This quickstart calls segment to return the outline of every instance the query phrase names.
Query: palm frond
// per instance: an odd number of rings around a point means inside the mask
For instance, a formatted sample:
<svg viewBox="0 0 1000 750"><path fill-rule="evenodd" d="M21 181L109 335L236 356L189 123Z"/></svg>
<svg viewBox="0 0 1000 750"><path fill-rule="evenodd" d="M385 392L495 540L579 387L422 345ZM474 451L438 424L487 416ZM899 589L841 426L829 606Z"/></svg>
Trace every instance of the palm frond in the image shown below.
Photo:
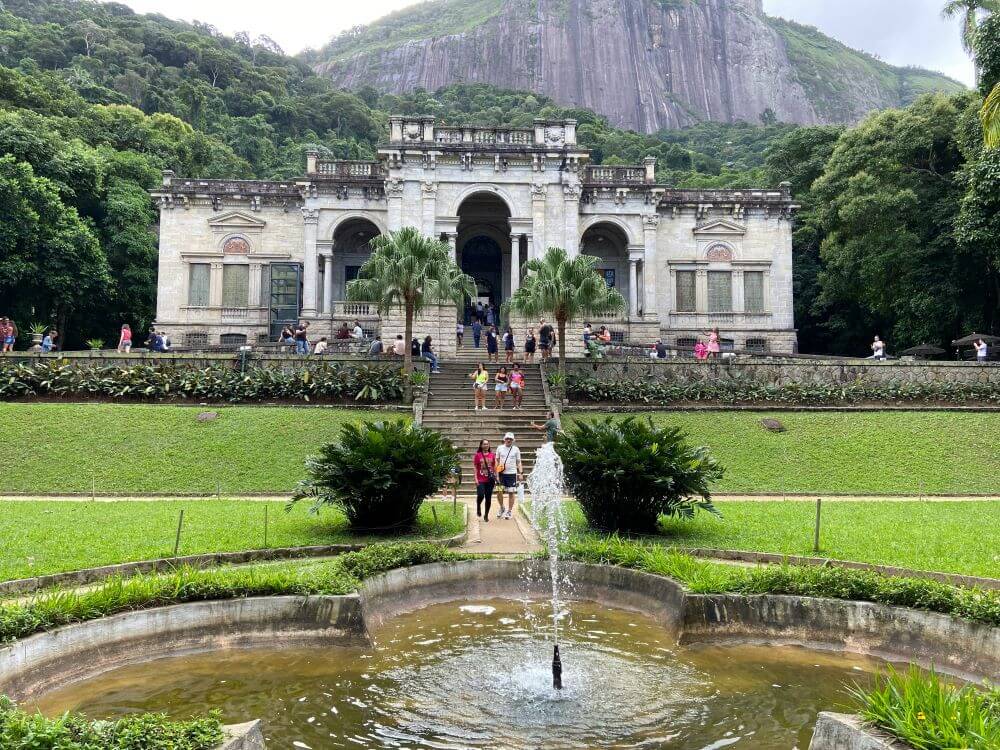
<svg viewBox="0 0 1000 750"><path fill-rule="evenodd" d="M998 83L985 101L980 114L984 132L984 140L987 148L995 148L1000 147L1000 83Z"/></svg>

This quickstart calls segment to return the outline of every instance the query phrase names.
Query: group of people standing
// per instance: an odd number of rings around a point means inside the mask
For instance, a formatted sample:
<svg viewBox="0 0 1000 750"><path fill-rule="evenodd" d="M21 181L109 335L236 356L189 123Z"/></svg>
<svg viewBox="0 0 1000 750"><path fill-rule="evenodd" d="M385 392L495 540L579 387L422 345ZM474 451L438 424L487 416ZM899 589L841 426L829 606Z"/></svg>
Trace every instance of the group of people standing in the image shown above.
<svg viewBox="0 0 1000 750"><path fill-rule="evenodd" d="M494 408L503 409L506 404L508 392L511 396L513 410L521 409L526 384L524 374L519 363L513 363L509 371L506 366L501 366L492 377L494 396ZM474 410L488 410L486 403L491 377L487 368L483 363L479 363L477 367L469 376L473 382Z"/></svg>
<svg viewBox="0 0 1000 750"><path fill-rule="evenodd" d="M499 362L499 353L502 346L506 363L513 365L518 347L513 329L508 325L501 334L496 325L489 324L485 327L478 318L474 318L471 327L474 348L481 348L485 331L485 342L488 361ZM551 357L556 341L555 330L542 318L537 336L534 327L525 332L523 343L524 363L533 364L536 353L540 353L541 361L546 361ZM456 331L458 345L461 347L464 339L464 324L458 323Z"/></svg>

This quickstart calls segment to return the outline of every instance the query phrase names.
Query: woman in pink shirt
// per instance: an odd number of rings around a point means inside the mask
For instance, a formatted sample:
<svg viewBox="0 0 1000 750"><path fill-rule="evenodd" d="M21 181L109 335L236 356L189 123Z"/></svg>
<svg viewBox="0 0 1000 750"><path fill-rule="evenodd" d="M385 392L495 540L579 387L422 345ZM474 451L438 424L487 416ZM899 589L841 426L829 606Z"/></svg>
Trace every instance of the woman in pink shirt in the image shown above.
<svg viewBox="0 0 1000 750"><path fill-rule="evenodd" d="M488 440L482 440L474 457L474 465L477 490L477 516L482 517L488 523L493 493L496 485L495 460L495 455L492 451ZM482 507L485 500L485 509Z"/></svg>
<svg viewBox="0 0 1000 750"><path fill-rule="evenodd" d="M513 404L513 409L520 409L524 390L524 375L520 368L520 364L514 363L510 375L510 380L509 385L512 396Z"/></svg>
<svg viewBox="0 0 1000 750"><path fill-rule="evenodd" d="M132 345L132 334L130 326L127 324L123 324L121 328L120 338L118 346L118 353L130 353Z"/></svg>
<svg viewBox="0 0 1000 750"><path fill-rule="evenodd" d="M709 332L707 334L709 338L707 348L707 355L711 358L717 358L720 354L721 349L720 342L719 329L716 327Z"/></svg>

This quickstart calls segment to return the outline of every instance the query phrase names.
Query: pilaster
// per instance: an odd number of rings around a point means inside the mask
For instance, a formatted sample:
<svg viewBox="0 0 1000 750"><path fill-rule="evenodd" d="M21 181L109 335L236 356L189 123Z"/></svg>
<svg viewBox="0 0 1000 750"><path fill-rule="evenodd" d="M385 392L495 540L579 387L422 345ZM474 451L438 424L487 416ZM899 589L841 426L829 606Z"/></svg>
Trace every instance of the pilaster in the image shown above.
<svg viewBox="0 0 1000 750"><path fill-rule="evenodd" d="M221 307L222 303L223 277L223 263L220 261L210 263L209 307Z"/></svg>
<svg viewBox="0 0 1000 750"><path fill-rule="evenodd" d="M313 316L317 315L318 277L317 235L320 210L316 208L303 207L302 211L304 226L303 294L302 316Z"/></svg>
<svg viewBox="0 0 1000 750"><path fill-rule="evenodd" d="M529 259L543 257L545 250L545 225L547 188L546 184L533 183L531 187L532 203L532 241L529 245Z"/></svg>
<svg viewBox="0 0 1000 750"><path fill-rule="evenodd" d="M575 180L563 184L564 198L564 210L565 230L564 245L569 257L574 259L579 253L579 224L580 202L582 191L579 181Z"/></svg>
<svg viewBox="0 0 1000 750"><path fill-rule="evenodd" d="M257 308L262 306L261 302L262 266L259 262L255 263L251 262L249 268L249 277L248 306L251 308Z"/></svg>
<svg viewBox="0 0 1000 750"><path fill-rule="evenodd" d="M438 191L438 185L436 181L426 180L421 184L422 202L422 231L427 236L435 236L436 203L436 199Z"/></svg>
<svg viewBox="0 0 1000 750"><path fill-rule="evenodd" d="M644 302L643 307L644 316L657 318L657 282L656 278L658 259L657 234L661 218L658 213L643 215L643 226L644 248L642 273ZM672 309L673 288L667 288L667 310Z"/></svg>
<svg viewBox="0 0 1000 750"><path fill-rule="evenodd" d="M324 262L323 285L323 313L326 315L331 315L333 311L333 257L332 252L322 256Z"/></svg>
<svg viewBox="0 0 1000 750"><path fill-rule="evenodd" d="M386 180L385 186L385 190L388 208L387 213L387 227L390 232L394 232L403 228L403 203L404 183L402 179L393 177Z"/></svg>

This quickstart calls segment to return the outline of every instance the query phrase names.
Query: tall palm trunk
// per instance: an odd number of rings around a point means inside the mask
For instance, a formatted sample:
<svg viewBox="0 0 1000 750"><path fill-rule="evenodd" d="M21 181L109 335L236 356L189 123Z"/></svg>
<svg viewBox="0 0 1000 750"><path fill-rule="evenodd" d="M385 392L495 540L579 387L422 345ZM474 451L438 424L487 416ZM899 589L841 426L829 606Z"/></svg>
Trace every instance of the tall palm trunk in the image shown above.
<svg viewBox="0 0 1000 750"><path fill-rule="evenodd" d="M413 371L413 361L411 344L412 340L414 312L414 305L412 301L408 299L405 301L404 314L405 319L404 330L404 398L407 403L411 403L413 399L411 375Z"/></svg>
<svg viewBox="0 0 1000 750"><path fill-rule="evenodd" d="M556 315L559 339L558 343L559 347L559 373L565 375L565 369L566 349L565 344L566 324L567 322L565 317Z"/></svg>

